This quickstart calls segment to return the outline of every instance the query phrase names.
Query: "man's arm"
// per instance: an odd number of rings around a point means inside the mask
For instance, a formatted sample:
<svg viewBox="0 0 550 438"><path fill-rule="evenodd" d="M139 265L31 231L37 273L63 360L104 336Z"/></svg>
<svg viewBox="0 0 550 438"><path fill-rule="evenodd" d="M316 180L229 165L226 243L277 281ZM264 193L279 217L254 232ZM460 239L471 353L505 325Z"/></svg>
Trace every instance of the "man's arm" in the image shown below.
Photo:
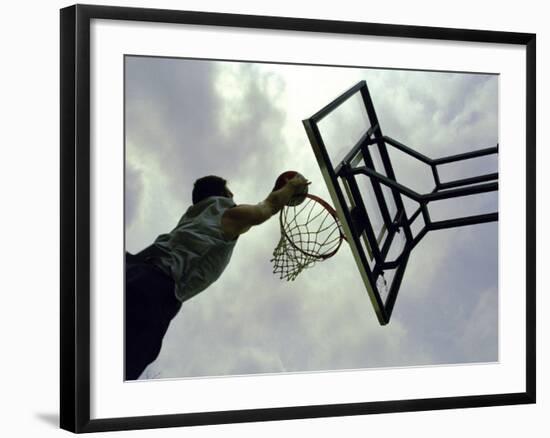
<svg viewBox="0 0 550 438"><path fill-rule="evenodd" d="M307 180L299 175L288 181L281 189L271 192L265 200L255 205L241 205L228 209L222 217L222 229L225 235L231 238L235 238L239 235L247 231L253 226L258 225L264 222L280 211L300 189L309 184Z"/></svg>

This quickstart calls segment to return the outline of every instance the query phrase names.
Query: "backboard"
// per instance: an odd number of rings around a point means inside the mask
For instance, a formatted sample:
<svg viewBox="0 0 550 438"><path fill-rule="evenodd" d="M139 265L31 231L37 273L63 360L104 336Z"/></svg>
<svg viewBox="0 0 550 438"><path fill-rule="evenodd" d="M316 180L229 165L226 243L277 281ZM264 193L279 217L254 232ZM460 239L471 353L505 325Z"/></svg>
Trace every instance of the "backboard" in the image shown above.
<svg viewBox="0 0 550 438"><path fill-rule="evenodd" d="M431 220L428 202L498 191L498 172L445 182L440 182L438 166L498 153L498 146L440 158L432 159L382 133L381 129L366 81L360 81L303 123L356 263L380 324L384 325L389 322L411 252L428 231L476 224L498 220L498 212L435 221ZM396 181L388 147L392 147L430 168L434 186L429 193L420 194Z"/></svg>
<svg viewBox="0 0 550 438"><path fill-rule="evenodd" d="M381 138L382 134L366 83L362 81L344 93L309 119L303 121L307 133L347 239L369 296L381 324L388 324L411 250L406 250L406 240L412 240L410 228L405 220L403 200L400 193L361 173L353 173L352 169L360 169L366 166L394 180L394 173L384 141L372 142L376 138ZM325 117L332 113L331 121Z"/></svg>

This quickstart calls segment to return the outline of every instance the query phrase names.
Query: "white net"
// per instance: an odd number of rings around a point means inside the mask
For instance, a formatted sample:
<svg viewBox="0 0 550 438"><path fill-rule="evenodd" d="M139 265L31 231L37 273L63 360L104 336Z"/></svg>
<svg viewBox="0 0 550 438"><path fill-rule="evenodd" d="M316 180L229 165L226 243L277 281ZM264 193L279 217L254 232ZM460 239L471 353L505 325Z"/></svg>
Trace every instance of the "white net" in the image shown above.
<svg viewBox="0 0 550 438"><path fill-rule="evenodd" d="M281 237L278 244L273 253L273 274L279 274L280 278L292 281L305 269L312 267L315 263L333 256L338 250L344 237L335 212L328 204L321 199L313 195L308 195L303 203L297 206L285 206L280 213L280 219Z"/></svg>

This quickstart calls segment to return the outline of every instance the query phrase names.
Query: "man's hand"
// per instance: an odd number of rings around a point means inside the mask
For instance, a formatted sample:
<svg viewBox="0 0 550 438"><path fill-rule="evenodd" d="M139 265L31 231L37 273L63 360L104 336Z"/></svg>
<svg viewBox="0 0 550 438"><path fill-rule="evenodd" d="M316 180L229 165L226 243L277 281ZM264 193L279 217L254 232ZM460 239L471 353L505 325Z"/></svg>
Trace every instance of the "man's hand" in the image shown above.
<svg viewBox="0 0 550 438"><path fill-rule="evenodd" d="M294 196L302 194L307 190L307 186L311 183L300 174L296 174L293 178L289 179L283 187L270 193L269 197L264 201L272 210L272 214L274 214L281 210Z"/></svg>
<svg viewBox="0 0 550 438"><path fill-rule="evenodd" d="M286 183L293 189L293 194L300 193L304 192L307 186L311 184L311 182L310 182L300 174L297 174Z"/></svg>

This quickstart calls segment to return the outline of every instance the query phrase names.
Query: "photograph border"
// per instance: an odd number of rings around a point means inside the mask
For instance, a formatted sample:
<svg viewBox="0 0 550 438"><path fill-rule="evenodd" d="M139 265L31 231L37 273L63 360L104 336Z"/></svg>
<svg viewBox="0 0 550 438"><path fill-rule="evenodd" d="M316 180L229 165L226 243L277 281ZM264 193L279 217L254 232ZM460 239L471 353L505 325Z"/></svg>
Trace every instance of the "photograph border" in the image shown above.
<svg viewBox="0 0 550 438"><path fill-rule="evenodd" d="M203 12L105 6L75 5L60 10L60 235L60 427L76 433L263 421L358 415L535 403L536 399L536 148L536 34L372 23ZM526 323L525 392L406 400L399 400L261 409L254 409L97 419L90 419L90 279L90 225L91 219L90 194L90 24L93 19L170 23L323 33L468 42L512 44L524 46L526 51L526 133Z"/></svg>

